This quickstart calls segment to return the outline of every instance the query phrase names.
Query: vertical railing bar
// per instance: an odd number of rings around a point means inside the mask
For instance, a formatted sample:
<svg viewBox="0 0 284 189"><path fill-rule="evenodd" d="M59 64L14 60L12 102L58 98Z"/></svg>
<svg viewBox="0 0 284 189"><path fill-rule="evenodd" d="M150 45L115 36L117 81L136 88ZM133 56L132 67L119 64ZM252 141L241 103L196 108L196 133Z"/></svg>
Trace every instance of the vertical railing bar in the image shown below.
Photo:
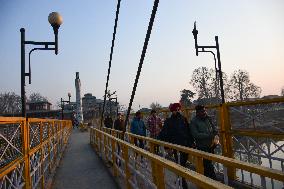
<svg viewBox="0 0 284 189"><path fill-rule="evenodd" d="M29 150L30 150L29 143L29 119L27 118L24 119L26 120L22 122L23 145L23 150L25 166L25 188L28 189L31 187L30 167Z"/></svg>
<svg viewBox="0 0 284 189"><path fill-rule="evenodd" d="M266 186L266 178L264 176L260 175L261 179L261 185L263 189L264 189L268 188Z"/></svg>
<svg viewBox="0 0 284 189"><path fill-rule="evenodd" d="M40 123L40 143L41 149L40 147L41 157L40 163L41 165L40 164L41 170L41 188L44 188L44 174L43 161L43 157L44 151L42 143L43 143L43 125L41 120Z"/></svg>
<svg viewBox="0 0 284 189"><path fill-rule="evenodd" d="M242 181L243 183L244 181L244 173L243 169L241 169ZM242 161L242 154L243 153L239 152L240 156L240 161Z"/></svg>
<svg viewBox="0 0 284 189"><path fill-rule="evenodd" d="M250 178L251 186L253 186L253 179L251 171L249 174L250 174Z"/></svg>
<svg viewBox="0 0 284 189"><path fill-rule="evenodd" d="M228 170L227 167L223 165L223 170L224 178L224 182L227 186L229 182L228 174Z"/></svg>
<svg viewBox="0 0 284 189"><path fill-rule="evenodd" d="M283 173L284 171L284 161L281 161L281 167ZM284 187L284 180L283 182L283 189Z"/></svg>

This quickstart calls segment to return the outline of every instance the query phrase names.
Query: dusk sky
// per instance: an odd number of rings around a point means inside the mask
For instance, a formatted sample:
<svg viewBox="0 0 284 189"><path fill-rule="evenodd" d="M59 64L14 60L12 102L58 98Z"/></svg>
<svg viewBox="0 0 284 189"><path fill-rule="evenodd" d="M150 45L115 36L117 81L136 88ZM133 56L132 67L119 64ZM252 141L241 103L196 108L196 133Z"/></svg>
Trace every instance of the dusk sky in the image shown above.
<svg viewBox="0 0 284 189"><path fill-rule="evenodd" d="M194 40L192 34L193 24L196 19L199 32L198 39L200 45L215 45L214 36L219 35L221 59L223 71L230 76L234 70L243 69L249 72L251 81L262 88L262 96L270 94L279 94L284 84L284 0L241 0L237 1L215 0L194 1L190 0L160 0L158 9L134 101L133 106L137 110L138 106L147 107L153 102L159 102L163 107L179 100L181 89L193 89L189 83L193 69L203 66L214 68L214 61L211 54L201 54L195 57ZM71 100L75 101L75 72L79 72L82 86L82 94L91 93L98 98L102 98L104 93L116 8L117 0L90 0L78 1L72 0L50 1L22 0L0 0L0 67L0 92L14 92L20 95L20 28L24 27L26 31L26 40L37 41L54 41L53 31L47 19L50 12L59 12L62 16L64 21L59 30L59 53L56 57L53 51L36 51L31 56L32 84L28 85L28 78L26 82L26 90L28 95L33 92L38 92L45 96L54 104L62 97L67 99L67 93L72 92ZM153 4L151 0L122 0L119 18L109 85L111 91L116 90L120 104L128 106ZM34 46L26 46L26 68L28 68L28 52Z"/></svg>

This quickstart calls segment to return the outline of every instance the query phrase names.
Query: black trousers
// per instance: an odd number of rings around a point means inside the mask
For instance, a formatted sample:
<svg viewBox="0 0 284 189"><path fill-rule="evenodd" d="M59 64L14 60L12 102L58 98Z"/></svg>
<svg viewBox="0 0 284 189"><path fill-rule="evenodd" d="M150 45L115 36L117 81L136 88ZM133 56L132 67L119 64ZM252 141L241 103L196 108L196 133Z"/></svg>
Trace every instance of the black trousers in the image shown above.
<svg viewBox="0 0 284 189"><path fill-rule="evenodd" d="M216 175L214 169L214 167L211 160L205 159L203 159L204 171L204 175L212 179L216 180ZM208 148L197 148L198 150L202 150L202 151L210 153L214 153L214 151L212 149Z"/></svg>

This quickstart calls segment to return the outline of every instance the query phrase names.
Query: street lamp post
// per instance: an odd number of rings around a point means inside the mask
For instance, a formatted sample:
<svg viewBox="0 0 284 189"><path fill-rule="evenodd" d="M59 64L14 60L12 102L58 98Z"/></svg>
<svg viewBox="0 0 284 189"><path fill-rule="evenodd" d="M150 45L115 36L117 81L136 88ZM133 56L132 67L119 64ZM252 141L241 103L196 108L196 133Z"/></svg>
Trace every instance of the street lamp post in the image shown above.
<svg viewBox="0 0 284 189"><path fill-rule="evenodd" d="M64 103L66 103L70 104L71 93L68 93L68 96L69 100L68 101L64 101L61 97L61 105L62 111L61 116L62 114L62 121L64 118Z"/></svg>
<svg viewBox="0 0 284 189"><path fill-rule="evenodd" d="M215 46L200 46L197 44L197 40L198 30L196 28L196 22L194 22L194 28L192 32L195 40L196 57L197 55L198 57L198 53L201 52L209 52L213 54L215 62L215 66L216 72L218 72L220 84L220 88L221 92L222 103L225 103L224 92L223 81L221 65L220 54L219 47L218 36L215 36L215 40L216 44ZM212 51L206 49L216 49L217 53L218 69L216 67L216 62L215 53Z"/></svg>
<svg viewBox="0 0 284 189"><path fill-rule="evenodd" d="M31 75L30 58L30 53L36 50L54 50L56 55L58 54L58 30L63 21L63 20L59 13L55 12L53 12L49 14L48 19L49 22L53 28L55 37L55 41L53 42L44 42L26 41L25 38L25 29L23 28L20 29L21 35L21 93L22 113L22 117L26 117L26 106L25 87L25 76L29 77L29 84L31 84ZM41 48L35 48L30 51L29 56L29 71L27 74L25 71L25 45L30 45L45 46ZM49 46L52 46L53 44L54 48L50 48Z"/></svg>

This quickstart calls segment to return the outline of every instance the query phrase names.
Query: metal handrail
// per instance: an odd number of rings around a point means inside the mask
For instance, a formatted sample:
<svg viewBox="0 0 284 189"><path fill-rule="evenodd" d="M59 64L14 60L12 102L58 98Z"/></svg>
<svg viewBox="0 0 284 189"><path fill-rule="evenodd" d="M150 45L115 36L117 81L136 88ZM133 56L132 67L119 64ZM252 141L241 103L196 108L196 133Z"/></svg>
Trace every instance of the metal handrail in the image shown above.
<svg viewBox="0 0 284 189"><path fill-rule="evenodd" d="M130 181L129 166L128 162L129 158L128 155L130 150L150 160L152 168L155 167L156 171L152 172L154 178L153 179L158 189L159 188L165 188L164 177L163 169L167 169L182 177L189 180L195 184L201 187L208 188L232 188L228 186L221 183L208 178L201 174L194 172L175 163L166 159L137 147L134 145L117 138L101 130L95 128L91 128L91 144L97 149L99 153L104 154L103 149L105 149L105 146L103 148L99 147L98 143L94 142L97 140L105 145L110 143L114 146L115 143L117 143L121 146L124 160L126 163L125 167L127 188L130 188ZM114 172L116 172L116 166L113 166ZM115 154L114 150L112 153ZM158 174L160 175L155 175L155 173ZM115 164L115 162L112 163Z"/></svg>
<svg viewBox="0 0 284 189"><path fill-rule="evenodd" d="M17 125L16 129L11 131L15 137L17 137L19 144L14 148L18 147L22 154L11 158L15 158L0 169L0 184L7 187L14 185L13 188L27 188L25 189L36 188L40 184L40 188L45 188L47 181L52 178L48 176L52 174L57 166L65 148L72 129L72 125L71 121L50 119L26 118L21 117L17 118L13 117L0 117L0 126L6 125L7 128L14 128L9 125ZM30 138L30 131L32 131L32 127L36 127L38 141L36 141L35 146L31 146L33 141ZM7 137L2 131L0 127L0 139L11 142L13 139ZM7 150L10 150L8 145L0 156L3 158ZM44 131L43 127L47 127L46 131L47 137L44 137ZM44 169L44 164L48 169ZM20 126L20 132L17 131ZM49 173L46 175L46 171Z"/></svg>

